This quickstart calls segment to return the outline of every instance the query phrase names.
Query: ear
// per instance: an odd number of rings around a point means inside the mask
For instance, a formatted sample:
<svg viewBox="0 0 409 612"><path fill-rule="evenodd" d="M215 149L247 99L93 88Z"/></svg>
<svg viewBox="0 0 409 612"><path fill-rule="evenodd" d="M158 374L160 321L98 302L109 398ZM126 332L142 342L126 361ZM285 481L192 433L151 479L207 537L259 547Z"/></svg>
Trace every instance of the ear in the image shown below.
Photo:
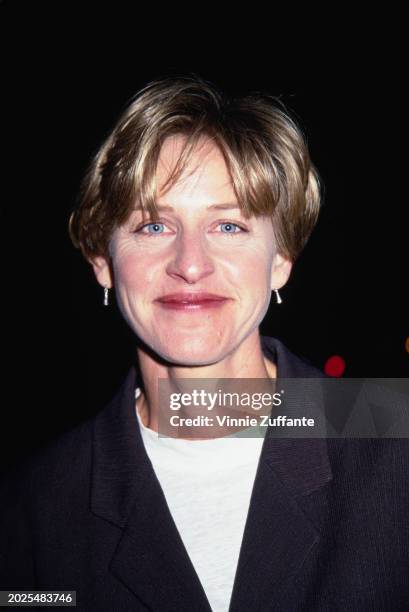
<svg viewBox="0 0 409 612"><path fill-rule="evenodd" d="M105 287L112 288L113 284L113 280L112 275L110 263L105 257L99 256L88 262L92 265L96 277L101 286Z"/></svg>
<svg viewBox="0 0 409 612"><path fill-rule="evenodd" d="M293 264L290 260L278 253L277 252L273 260L271 272L271 289L279 289L286 284L291 272Z"/></svg>

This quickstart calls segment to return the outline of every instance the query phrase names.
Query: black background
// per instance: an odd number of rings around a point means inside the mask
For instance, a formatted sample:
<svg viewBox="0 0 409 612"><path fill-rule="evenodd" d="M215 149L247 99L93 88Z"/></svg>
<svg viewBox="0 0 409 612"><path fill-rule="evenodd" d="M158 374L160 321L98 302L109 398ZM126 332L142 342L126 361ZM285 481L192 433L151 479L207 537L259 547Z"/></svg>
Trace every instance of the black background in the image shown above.
<svg viewBox="0 0 409 612"><path fill-rule="evenodd" d="M4 62L2 108L5 161L3 165L3 345L3 390L1 440L1 468L6 469L51 439L101 409L115 391L133 359L134 341L110 294L111 307L103 307L103 292L90 267L69 242L68 219L86 164L131 97L144 83L158 77L193 72L232 93L261 90L280 97L305 131L311 155L325 186L322 216L287 285L280 292L284 303L276 306L274 296L260 332L280 338L290 349L322 369L328 357L337 353L346 359L345 377L408 377L409 355L405 350L405 339L409 335L407 277L407 189L406 102L402 96L403 75L399 50L384 46L381 37L361 45L349 56L332 54L324 44L316 56L308 45L300 50L293 63L288 62L289 40L284 47L270 37L264 47L223 40L216 46L210 30L203 39L194 33L182 39L173 31L165 38L139 15L125 33L116 26L132 19L124 13L101 30L95 20L89 31L77 14L74 25L65 23L66 14L22 14L9 17L2 11L3 58Z"/></svg>

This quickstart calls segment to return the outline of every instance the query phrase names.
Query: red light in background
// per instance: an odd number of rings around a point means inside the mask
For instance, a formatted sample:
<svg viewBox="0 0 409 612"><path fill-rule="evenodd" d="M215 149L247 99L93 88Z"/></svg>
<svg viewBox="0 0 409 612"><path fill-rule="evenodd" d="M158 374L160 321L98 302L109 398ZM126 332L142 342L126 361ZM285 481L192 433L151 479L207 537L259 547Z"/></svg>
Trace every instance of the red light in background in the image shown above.
<svg viewBox="0 0 409 612"><path fill-rule="evenodd" d="M345 361L340 355L334 355L327 359L324 368L324 372L329 376L336 377L340 377L343 375L346 366Z"/></svg>

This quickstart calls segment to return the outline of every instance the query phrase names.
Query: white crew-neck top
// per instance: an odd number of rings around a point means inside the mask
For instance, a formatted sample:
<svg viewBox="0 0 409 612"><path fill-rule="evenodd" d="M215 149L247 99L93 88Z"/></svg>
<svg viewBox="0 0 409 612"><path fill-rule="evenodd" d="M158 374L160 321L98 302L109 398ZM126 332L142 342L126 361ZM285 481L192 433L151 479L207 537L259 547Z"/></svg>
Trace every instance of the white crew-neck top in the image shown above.
<svg viewBox="0 0 409 612"><path fill-rule="evenodd" d="M172 516L188 554L203 587L213 612L227 612L229 606L249 504L264 438L262 432L256 437L245 437L242 430L239 437L234 434L226 437L201 440L192 440L164 437L144 425L136 406L136 412L142 438L147 453L162 489ZM135 399L140 396L139 386L135 391Z"/></svg>

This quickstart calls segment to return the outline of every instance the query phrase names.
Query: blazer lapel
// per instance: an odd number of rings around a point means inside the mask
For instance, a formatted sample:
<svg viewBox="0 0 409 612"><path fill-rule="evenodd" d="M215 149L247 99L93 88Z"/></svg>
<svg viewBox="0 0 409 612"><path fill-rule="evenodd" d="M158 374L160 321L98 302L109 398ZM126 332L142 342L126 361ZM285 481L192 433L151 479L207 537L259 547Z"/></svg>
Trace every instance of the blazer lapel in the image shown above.
<svg viewBox="0 0 409 612"><path fill-rule="evenodd" d="M93 454L93 468L91 490L91 508L93 513L121 529L117 547L111 561L110 570L137 598L151 610L167 610L211 612L210 605L172 517L164 495L143 444L135 411L135 387L141 384L138 372L132 366L121 389L106 408L97 416L94 429Z"/></svg>
<svg viewBox="0 0 409 612"><path fill-rule="evenodd" d="M259 611L281 609L280 604L299 571L320 540L316 517L320 510L320 489L331 480L332 476L325 438L277 438L274 431L269 426L263 445L244 532L229 612ZM324 376L320 371L306 364L294 355L279 341L273 338L261 337L263 352L277 364L277 382L282 378L318 378ZM308 508L314 508L314 497L315 493L317 497L313 517L309 515L303 500L308 494ZM299 406L303 406L307 398L303 395L299 399ZM316 413L319 417L323 413L318 405Z"/></svg>

